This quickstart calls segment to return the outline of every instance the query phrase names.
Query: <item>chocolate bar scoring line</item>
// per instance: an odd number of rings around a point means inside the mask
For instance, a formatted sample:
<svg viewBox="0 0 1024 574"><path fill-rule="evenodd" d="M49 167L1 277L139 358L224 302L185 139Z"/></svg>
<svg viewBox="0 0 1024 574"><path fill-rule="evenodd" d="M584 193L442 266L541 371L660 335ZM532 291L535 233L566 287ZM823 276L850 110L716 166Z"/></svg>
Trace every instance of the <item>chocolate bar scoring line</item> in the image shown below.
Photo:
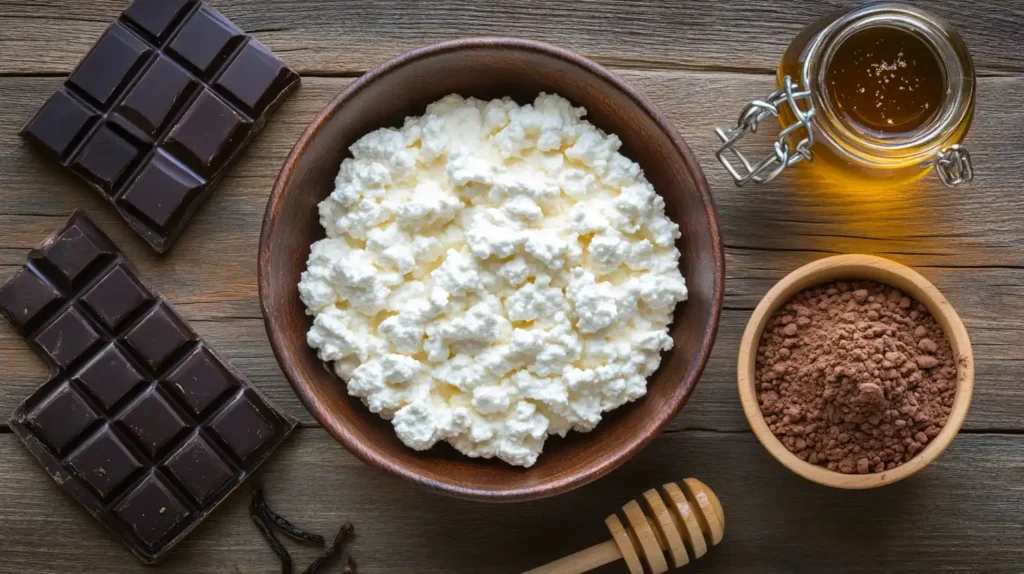
<svg viewBox="0 0 1024 574"><path fill-rule="evenodd" d="M78 136L75 144L60 163L66 166L72 165L86 145L106 122L104 121L142 79L146 73L159 58L159 53L157 52L149 55L129 82L120 88L108 109L105 111L103 105L98 105L95 99L75 84L66 81L61 87L66 93L89 111L100 117L93 121L91 126Z"/></svg>
<svg viewBox="0 0 1024 574"><path fill-rule="evenodd" d="M65 87L92 111L101 116L114 112L124 101L161 55L173 62L193 80L198 84L214 91L236 113L253 123L257 120L231 101L232 96L216 85L216 81L222 76L251 40L259 41L247 34L248 38L238 44L219 66L215 73L208 82L194 72L190 63L167 51L167 49L182 32L191 17L202 8L203 2L195 2L191 8L178 20L170 34L160 43L153 42L129 19L120 16L111 26L118 24L151 51L146 60L138 69L130 81L119 89L109 106L96 105L94 98L76 85L68 82ZM176 125L184 110L190 106L194 98L190 98L182 107L182 113L177 114L165 123L169 126ZM165 133L154 138L154 147L167 137ZM69 162L77 153L77 148L74 153L69 154Z"/></svg>
<svg viewBox="0 0 1024 574"><path fill-rule="evenodd" d="M135 352L126 348L123 339L135 327L162 305L160 298L156 297L132 312L131 320L122 322L116 331L109 328L95 317L93 311L86 305L81 304L82 298L119 266L128 271L124 257L115 257L95 274L77 293L64 290L46 274L44 270L32 263L25 266L50 287L58 291L66 300L61 306L55 309L47 320L22 336L27 340L34 340L42 332L70 309L76 310L89 325L108 344L117 348L125 359L129 360L134 368L154 380L161 380L174 371L191 353L198 344L198 340L187 344L185 348L187 352L177 351L181 356L176 358L171 364L160 372L154 371L137 358ZM82 361L91 361L95 356L83 356L63 369L57 365L59 375L53 378L70 379L88 365ZM131 271L131 275L138 279L135 273Z"/></svg>
<svg viewBox="0 0 1024 574"><path fill-rule="evenodd" d="M174 41L186 22L197 12L202 8L203 2L199 1L195 1L189 9L182 14L178 15L176 20L172 22L171 27L172 31L168 33L162 41L152 42L149 38L149 33L144 30L129 18L125 18L123 14L118 17L116 21L121 23L147 44L159 48L161 52Z"/></svg>
<svg viewBox="0 0 1024 574"><path fill-rule="evenodd" d="M233 98L215 84L248 44L248 40L239 43L221 65L208 83L194 73L189 65L165 50L179 35L192 15L201 9L203 3L197 2L180 20L164 41L158 44L152 42L138 30L134 23L122 17L112 25L119 25L152 51L127 84L120 88L109 106L97 106L93 97L71 82L65 82L64 89L81 104L101 118L78 137L78 141L67 156L65 165L72 165L92 137L106 122L107 117L115 112L162 56L168 59L197 84L193 91L176 112L165 121L167 128L154 137L147 152L135 160L136 165L124 180L125 184L110 197L116 202L130 187L126 184L134 180L156 152L158 147L165 142L170 133L200 95L204 87L212 91L233 111L253 124L259 118L254 118L234 103ZM200 180L206 181L181 161L176 161L178 165ZM125 137L119 125L111 123L116 132Z"/></svg>
<svg viewBox="0 0 1024 574"><path fill-rule="evenodd" d="M204 82L176 58L168 54L164 54L184 69L188 75L215 93L231 110L240 115L251 123L255 123L259 118L252 116L232 102L232 96L215 84L221 78L251 41L259 41L251 37L239 43L211 77L209 82ZM174 33L174 37L178 35L184 27L184 23L188 21L186 17ZM176 124L181 117L177 117L170 125ZM163 47L160 52L163 53Z"/></svg>
<svg viewBox="0 0 1024 574"><path fill-rule="evenodd" d="M67 470L69 460L104 429L108 429L115 434L121 443L131 448L135 456L150 462L151 470L140 474L133 480L118 486L113 496L109 496L108 506L115 509L152 474L158 474L164 484L172 487L180 500L194 513L200 512L201 507L193 502L192 498L179 484L176 478L167 474L164 467L169 460L179 453L179 449L170 449L158 458L149 457L137 445L134 438L123 435L124 431L115 423L124 414L141 401L147 388L115 414L108 418L92 433L72 450L59 462ZM224 451L221 447L206 430L203 421L197 421L186 410L178 407L176 414L188 417L189 432L181 436L176 442L182 445L186 444L193 436L198 435L211 447L222 460L230 465L233 476L237 478L245 470L231 454ZM206 420L212 420L246 391L244 387L240 387L226 397L220 405L207 416ZM158 393L166 401L168 397L157 384L151 386L151 392ZM92 397L87 396L87 401L91 401ZM90 408L98 406L90 403Z"/></svg>
<svg viewBox="0 0 1024 574"><path fill-rule="evenodd" d="M219 99L235 112L252 123L254 120L216 90L212 81L208 84L195 76L187 67L183 66L176 58L164 54L198 84L186 100L172 116L165 122L167 127L154 138L149 150L138 159L135 166L124 180L124 184L111 196L115 205L131 189L130 182L134 181L148 165L162 144L166 142L175 127L203 93L204 88L213 91ZM206 182L207 178L195 173L192 168L175 156L171 155L176 164L198 180ZM247 43L243 41L228 58L218 72L218 76L235 60ZM153 57L150 66L157 61L163 52L158 50ZM145 72L143 70L133 82L137 83L141 80ZM126 98L131 92L127 89L121 97ZM113 113L120 101L111 108L109 113ZM179 33L178 29L172 37ZM82 148L87 140L83 140ZM74 160L69 159L69 164Z"/></svg>
<svg viewBox="0 0 1024 574"><path fill-rule="evenodd" d="M134 480L119 486L108 503L110 507L116 507L152 474L159 474L164 484L172 487L192 513L202 510L184 490L177 479L163 470L166 463L180 451L176 448L168 449L159 459L150 456L139 448L134 437L126 436L124 431L116 422L121 420L149 394L154 393L171 405L176 415L184 420L190 430L174 442L184 446L194 435L199 435L221 460L229 465L232 475L236 477L246 471L243 463L235 454L223 448L218 439L210 434L206 426L215 419L245 392L245 386L240 386L230 393L218 398L219 403L201 419L193 415L177 396L164 390L161 384L200 348L216 355L200 338L187 344L177 351L175 359L158 371L154 371L136 358L134 352L124 346L123 337L163 304L173 313L178 313L157 297L145 306L142 312L115 332L108 329L90 316L86 319L93 323L135 368L147 376L147 383L132 391L133 396L116 411L109 414L81 384L69 373L80 371L71 369L60 378L74 388L94 412L103 413L104 421L92 433L83 433L71 444L67 454L59 462L68 472L70 459L106 429L113 433L123 445L128 446L136 457L151 462L152 472L143 472ZM98 276L102 278L124 258L119 257ZM88 292L91 286L81 289L82 294Z"/></svg>
<svg viewBox="0 0 1024 574"><path fill-rule="evenodd" d="M284 440L298 422L280 412L247 378L213 350L163 296L144 280L127 256L81 212L76 212L66 223L31 252L23 267L0 287L0 310L50 368L49 378L17 406L9 421L13 432L64 491L120 539L145 563L158 561L222 503ZM91 90L107 101L112 90ZM77 106L65 91L64 102Z"/></svg>
<svg viewBox="0 0 1024 574"><path fill-rule="evenodd" d="M257 118L253 118L241 109L215 86L216 81L241 53L247 45L248 41L240 43L228 57L209 83L203 81L174 56L164 53L162 47L155 53L149 66L153 65L162 54L173 62L198 84L187 99L169 119L165 121L167 127L155 137L148 151L139 159L120 187L111 198L118 211L125 211L118 203L131 187L129 183L138 178L181 120L206 89L214 93L218 99L237 114L249 121L250 125L254 125ZM176 165L200 181L208 182L208 178L202 176L197 173L177 156L169 155ZM168 45L180 33L189 18L185 17L163 46ZM234 158L244 152L244 148L240 148L229 158L224 161L225 165L230 164ZM133 85L141 80L146 71L141 71L133 81ZM107 113L113 113L122 101L118 101ZM130 90L126 90L120 97L125 98L130 94ZM75 153L89 140L84 138ZM198 11L201 2L197 4L193 12ZM139 38L149 46L148 39ZM134 34L138 35L135 30L129 30ZM139 218L135 214L131 213L132 217ZM101 122L97 122L96 130ZM70 157L69 164L74 160Z"/></svg>
<svg viewBox="0 0 1024 574"><path fill-rule="evenodd" d="M161 54L176 64L191 78L200 86L204 86L213 91L236 113L247 119L252 123L259 119L253 117L230 100L230 96L215 84L249 43L254 40L258 42L253 36L239 43L220 65L208 82L203 80L201 76L194 73L190 64L172 53L166 51L167 47L178 37L193 14L201 9L203 3L197 2L193 8L176 24L174 30L162 44L156 44L152 42L141 33L131 21L122 17L114 22L120 24L148 47L154 50L153 61L158 59ZM119 105L130 90L126 90L110 108L112 112ZM175 125L180 119L181 113L168 122L169 127ZM140 70L137 78L133 79L133 84L138 82L144 74L144 70ZM184 105L182 109L187 109L188 105ZM153 64L148 62L147 68Z"/></svg>
<svg viewBox="0 0 1024 574"><path fill-rule="evenodd" d="M148 395L154 393L171 405L175 414L182 419L191 430L177 439L176 444L186 444L191 437L198 434L223 462L228 463L234 477L246 471L244 464L235 454L223 448L218 439L208 432L207 426L245 392L245 386L240 386L230 393L218 398L219 404L206 408L206 415L201 418L193 416L189 408L173 393L168 393L160 383L165 380L200 349L204 349L216 358L216 354L199 338L186 344L175 352L175 357L159 370L152 369L136 357L134 351L126 347L123 338L162 305L175 316L178 312L158 297L135 312L136 316L113 331L93 318L89 309L77 306L77 299L73 300L56 313L57 317L72 306L88 315L84 317L135 369L146 376L147 382L130 391L133 396L127 400L122 396L123 405L110 414L74 376L87 365L80 364L75 368L64 369L62 376L52 378L70 385L94 411L102 414L104 421L93 432L83 433L66 447L68 453L59 462L68 472L69 462L82 448L107 429L117 437L121 444L128 446L136 457L150 462L154 472L159 474L165 484L170 483L194 513L201 510L182 489L176 478L167 474L163 467L179 450L169 448L160 458L155 458L142 451L136 443L137 439L127 436L116 422L121 420ZM119 486L109 504L114 508L151 474L145 471L134 480ZM125 259L121 255L110 263L79 292L87 293Z"/></svg>
<svg viewBox="0 0 1024 574"><path fill-rule="evenodd" d="M26 341L33 341L48 327L58 319L69 309L74 308L81 311L75 304L77 300L75 292L65 290L42 269L32 261L23 266L32 273L45 284L59 293L65 300L60 306L54 310L46 320L29 331L25 331L22 335ZM120 258L115 257L91 277L79 292L86 293L106 277L120 262Z"/></svg>
<svg viewBox="0 0 1024 574"><path fill-rule="evenodd" d="M153 378L137 392L137 396L126 402L117 412L104 416L104 420L95 430L76 439L75 444L59 462L64 471L79 474L68 462L106 429L115 435L121 445L128 447L136 458L149 462L150 469L122 484L104 498L108 499L107 507L116 508L152 475L158 475L161 483L173 490L179 502L184 504L190 513L197 514L204 508L195 503L176 478L165 470L166 464L180 451L180 447L169 449L158 458L151 457L139 448L134 438L126 435L116 422L121 419L149 393L155 393L174 406L175 414L183 418L190 430L174 442L179 445L184 445L196 435L200 436L208 447L212 449L221 461L229 465L232 477L231 482L237 482L246 469L236 456L222 447L218 439L211 435L206 427L246 392L246 388L241 386L220 399L220 403L201 420L195 417L170 393L161 388L160 381L174 370L204 344L198 340L186 346L187 351L163 372L163 376ZM70 376L66 380L96 413L106 413L101 405ZM229 487L230 482L223 485L221 489ZM129 534L137 538L134 533L129 530ZM207 351L214 352L206 346Z"/></svg>
<svg viewBox="0 0 1024 574"><path fill-rule="evenodd" d="M107 124L121 137L125 136L118 124L106 120L114 113L162 56L171 61L196 84L187 98L170 117L164 120L165 128L154 136L145 153L134 160L134 165L129 173L121 178L122 183L109 198L118 211L125 211L118 203L131 187L130 183L139 177L181 120L207 88L226 106L254 126L257 120L235 104L232 97L216 85L217 81L225 72L254 38L240 42L219 66L208 82L192 72L191 65L165 50L181 33L193 15L202 8L203 2L197 2L177 23L172 31L162 43L154 43L141 33L131 21L121 16L111 26L119 26L152 51L127 84L121 88L107 109L94 105L93 98L71 82L67 82L64 87L70 95L101 117L81 136L66 160L66 165L73 165L97 131ZM199 175L179 158L172 155L176 165L200 181L207 182L207 178ZM245 149L238 149L223 164L229 165ZM129 212L130 217L138 219L136 214ZM146 227L150 227L149 223L142 222ZM129 136L128 141L135 139Z"/></svg>
<svg viewBox="0 0 1024 574"><path fill-rule="evenodd" d="M242 463L234 454L222 449L217 439L209 435L205 423L215 420L219 414L244 392L245 387L239 387L231 393L217 399L220 403L211 410L207 407L207 415L201 419L193 416L187 405L182 404L180 399L172 393L167 393L162 387L161 382L165 380L190 358L199 348L215 354L201 339L190 342L176 352L176 357L169 365L157 372L150 369L136 358L131 350L125 348L121 338L135 326L151 314L162 302L158 299L149 304L149 308L124 329L123 334L111 339L111 344L118 349L123 357L131 361L133 367L145 374L148 382L130 392L135 395L128 400L116 411L104 416L108 423L123 419L148 393L158 393L160 397L174 406L175 414L185 419L186 425L194 428L189 435L201 430L203 438L224 460L229 461L235 472L241 472L244 468ZM56 377L67 382L83 395L90 408L99 413L106 413L106 409L96 402L94 397L76 381L73 375L65 373L64 377ZM103 428L102 424L96 431L76 439L72 451L89 442ZM178 451L172 450L158 460L143 453L143 458L154 461L154 465L161 464ZM111 425L121 439L121 429L115 425ZM126 443L134 445L136 440L130 437ZM184 443L188 438L183 438L177 442Z"/></svg>
<svg viewBox="0 0 1024 574"><path fill-rule="evenodd" d="M176 357L166 366L158 371L151 369L136 357L135 352L125 346L123 338L162 305L171 306L157 297L133 312L134 316L113 331L94 317L91 309L80 303L81 297L88 293L119 266L138 280L136 274L128 269L124 256L116 256L91 276L88 282L77 290L69 291L62 288L42 269L32 261L25 266L50 287L59 292L66 300L44 323L24 337L31 340L73 307L106 342L106 346L114 347L134 369L146 376L148 383L129 391L130 398L123 397L117 401L124 404L116 411L104 416L104 421L93 432L81 434L65 447L68 454L61 459L61 466L68 470L68 462L78 451L106 429L115 434L122 444L128 445L135 451L139 450L133 438L126 437L118 425L110 423L121 419L149 392L159 392L164 399L177 407L176 414L185 417L194 434L198 431L209 446L215 450L222 460L228 462L235 474L243 471L241 464L232 453L226 451L206 430L203 422L211 421L238 396L238 392L219 399L221 403L202 420L197 420L177 397L162 391L160 384L204 344L198 339L187 344L176 352ZM94 396L75 377L93 360L97 359L98 353L85 356L60 371L59 375L50 379L68 383L96 413L106 413L107 409L97 402ZM172 449L154 465L161 465L178 451ZM144 453L133 453L147 460L153 460ZM133 486L145 479L148 473L143 473ZM127 488L119 497L132 490ZM56 384L55 393L62 385ZM188 437L178 441L184 444Z"/></svg>
<svg viewBox="0 0 1024 574"><path fill-rule="evenodd" d="M72 387L93 411L102 414L104 422L91 433L82 433L64 448L69 453L61 459L62 466L67 467L67 462L78 449L87 444L107 427L125 444L135 446L135 439L123 437L123 432L118 426L110 423L120 420L147 394L158 390L160 382L189 357L202 344L198 340L190 343L184 347L185 351L162 373L155 373L142 364L117 336L108 336L110 332L101 333L109 342L107 346L115 348L130 365L146 377L146 383L138 385L118 400L123 406L107 415L108 409L98 402L91 392L78 381L76 375L82 372L91 362L99 357L99 353L86 357L77 364L63 370L58 376L52 377L51 381L58 381L53 392L57 392L63 382ZM132 321L130 326L125 327L124 332L129 332L134 325L142 320L161 304L160 300L155 300L147 304L148 308ZM182 406L176 398L171 398L179 417L183 413L189 417L193 426L197 426L202 422L193 420L187 409ZM94 328L104 329L91 317L85 317ZM153 458L141 453L143 458L149 460ZM226 405L218 405L217 410L221 409ZM45 403L45 398L38 403Z"/></svg>
<svg viewBox="0 0 1024 574"><path fill-rule="evenodd" d="M93 360L99 356L99 352L86 355L64 368L57 366L59 375L50 378L70 385L95 412L104 414L107 424L102 424L92 433L83 433L64 448L71 453L90 441L108 426L124 444L135 445L135 441L129 437L126 441L118 425L109 425L109 421L121 420L147 392L159 392L165 401L175 406L176 415L183 416L194 430L201 430L201 436L223 461L228 462L236 474L245 470L243 462L232 453L221 447L219 440L211 435L204 424L212 421L245 390L240 386L235 392L218 398L220 403L211 410L206 406L207 415L201 420L193 416L189 408L173 393L165 393L160 382L166 380L201 347L219 360L216 355L188 325L197 338L181 347L160 369L151 369L124 341L125 337L162 306L173 316L185 322L171 304L152 292L153 299L133 311L131 316L113 329L95 317L93 309L81 303L82 299L119 267L136 282L142 284L141 279L122 253L118 253L100 268L89 270L89 280L78 289L64 289L44 269L30 259L25 268L66 299L44 323L25 336L27 340L32 340L70 309L74 308L105 343L103 347L113 347L138 372L146 376L147 384L140 385L128 392L128 396L117 399L123 406L108 415L108 409L98 403L92 393L83 387L76 377ZM156 464L161 464L177 451L171 450ZM62 467L67 467L68 454L61 461ZM152 457L142 456L148 460Z"/></svg>
<svg viewBox="0 0 1024 574"><path fill-rule="evenodd" d="M155 137L153 143L145 153L138 159L121 186L111 197L112 204L123 216L138 220L139 224L148 229L153 228L150 223L141 219L136 212L121 205L121 200L132 188L131 183L137 179L148 166L179 123L206 90L210 90L219 101L254 126L256 120L240 109L215 86L215 82L242 52L251 40L247 40L240 43L222 64L213 79L208 83L198 77L176 57L164 52L162 48L153 57L154 64L162 54L181 69L187 76L197 83L193 88L187 99L165 123L166 127ZM197 180L209 185L210 179L199 175L178 156L170 154L165 154L179 168ZM185 26L190 16L183 18L163 46L169 45ZM245 151L244 147L235 150L232 155L224 160L224 166L229 165ZM198 11L202 4L198 2L191 14ZM135 82L141 81L144 72L141 72ZM126 98L131 92L126 90L121 98ZM108 112L113 114L117 104ZM83 138L82 148L87 140ZM136 34L135 30L128 30Z"/></svg>
<svg viewBox="0 0 1024 574"><path fill-rule="evenodd" d="M160 254L172 248L192 219L268 121L269 117L300 82L299 75L263 44L201 0L134 0L93 46L70 75L21 130L21 136L51 156L97 191L132 229Z"/></svg>
<svg viewBox="0 0 1024 574"><path fill-rule="evenodd" d="M179 502L184 503L190 513L198 515L204 508L194 502L191 495L181 486L178 479L168 473L165 467L170 460L179 453L179 449L170 449L159 459L145 458L152 461L150 470L142 473L132 481L118 487L118 491L108 504L108 508L117 508L153 475L159 476L161 483L171 488ZM181 409L184 413L193 423L191 430L176 441L179 445L186 445L195 435L201 437L208 447L212 448L221 461L230 464L232 479L219 488L224 489L229 488L231 483L238 482L246 470L233 453L227 452L209 432L203 423L214 420L240 397L246 393L245 386L241 386L224 398L221 404L208 414L203 421L196 421L185 409ZM118 427L108 420L105 424L118 432L118 438L134 450L139 450L130 437L126 441ZM161 392L158 384L153 386L153 392ZM97 435L103 427L102 425L92 436ZM132 406L141 399L131 401ZM137 538L134 532L129 533Z"/></svg>
<svg viewBox="0 0 1024 574"><path fill-rule="evenodd" d="M128 391L125 396L117 400L124 405L109 416L105 414L108 410L76 379L78 375L99 357L99 352L92 355L86 355L49 380L58 382L50 395L40 400L39 404L45 403L47 399L59 390L63 382L73 388L92 410L103 415L104 421L94 432L81 434L65 447L69 454L60 462L65 466L72 453L91 440L112 420L116 420L123 416L152 385L159 382L160 378L151 376L151 374L123 344L118 338L109 336L109 332L100 332L108 343L103 347L113 347L136 370L146 376L147 381ZM85 310L73 304L67 308L75 307L96 331L105 328L91 317L81 312ZM150 311L161 303L158 299L147 304L148 308L138 316L138 320L148 315ZM120 432L115 432L121 439ZM121 430L112 428L113 432ZM56 315L64 314L63 310Z"/></svg>

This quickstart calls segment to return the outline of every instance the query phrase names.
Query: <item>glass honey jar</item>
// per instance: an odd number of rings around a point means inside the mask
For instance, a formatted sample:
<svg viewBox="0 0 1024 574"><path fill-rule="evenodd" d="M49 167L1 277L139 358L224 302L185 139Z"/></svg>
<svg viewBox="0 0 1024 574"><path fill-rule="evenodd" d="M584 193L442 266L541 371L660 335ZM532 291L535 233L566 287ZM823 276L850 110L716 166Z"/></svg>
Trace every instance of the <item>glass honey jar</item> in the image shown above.
<svg viewBox="0 0 1024 574"><path fill-rule="evenodd" d="M961 144L971 124L975 99L975 73L972 59L960 35L943 20L919 8L897 3L875 3L849 12L829 15L801 31L786 50L778 69L777 89L763 99L755 100L744 108L736 125L715 130L722 143L716 154L738 185L769 182L787 168L806 161L828 178L851 183L893 185L914 181L935 169L943 185L960 186L974 178L970 155ZM775 115L783 126L772 152L754 163L736 148L742 137L757 130L759 122Z"/></svg>

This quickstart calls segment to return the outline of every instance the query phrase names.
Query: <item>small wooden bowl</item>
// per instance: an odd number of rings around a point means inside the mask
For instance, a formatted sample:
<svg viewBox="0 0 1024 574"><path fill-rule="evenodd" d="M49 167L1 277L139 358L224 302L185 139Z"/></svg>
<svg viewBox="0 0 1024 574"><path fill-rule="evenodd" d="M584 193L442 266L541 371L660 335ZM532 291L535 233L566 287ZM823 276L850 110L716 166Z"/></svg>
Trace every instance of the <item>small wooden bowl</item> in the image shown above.
<svg viewBox="0 0 1024 574"><path fill-rule="evenodd" d="M936 459L950 444L958 432L967 414L974 385L974 358L968 334L957 313L935 286L914 270L888 259L865 255L839 255L818 260L797 269L778 282L765 296L754 311L742 337L737 368L739 394L748 423L764 447L783 465L803 477L826 486L848 489L867 489L893 483L915 474ZM895 287L927 307L949 339L958 368L957 389L950 415L940 433L920 452L909 461L893 469L877 473L847 475L804 461L788 450L769 428L760 409L755 388L755 361L761 335L768 321L778 309L796 294L816 284L845 280L872 280Z"/></svg>
<svg viewBox="0 0 1024 574"><path fill-rule="evenodd" d="M694 388L710 352L718 324L724 289L724 256L717 213L704 176L694 156L667 119L636 90L600 66L575 53L539 42L496 38L476 38L441 43L409 52L360 77L324 108L304 132L285 163L269 199L259 250L259 283L261 304L271 345L281 367L305 406L341 444L366 462L428 488L459 497L497 501L533 499L564 492L597 479L626 461L648 443L682 406ZM344 383L322 364L305 340L311 321L298 297L297 285L312 243L324 237L315 206L333 190L333 181L350 145L367 133L384 126L400 126L406 116L422 115L427 105L451 93L487 99L509 95L521 103L532 101L540 91L559 94L588 110L589 121L622 139L622 153L638 162L666 202L668 215L681 226L681 266L689 288L689 300L677 307L671 331L676 347L663 357L661 368L650 378L647 397L609 413L595 431L549 439L537 464L526 470L497 461L467 458L444 444L420 453L401 444L392 426L347 393Z"/></svg>

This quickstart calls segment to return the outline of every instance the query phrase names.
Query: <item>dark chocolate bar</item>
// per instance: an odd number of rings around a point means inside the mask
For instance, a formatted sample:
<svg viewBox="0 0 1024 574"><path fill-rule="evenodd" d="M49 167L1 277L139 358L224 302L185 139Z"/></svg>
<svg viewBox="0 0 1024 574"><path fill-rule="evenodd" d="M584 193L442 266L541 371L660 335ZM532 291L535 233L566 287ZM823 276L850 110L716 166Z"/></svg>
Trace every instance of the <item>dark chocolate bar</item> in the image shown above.
<svg viewBox="0 0 1024 574"><path fill-rule="evenodd" d="M0 287L0 311L51 367L53 376L14 411L10 423L14 431L57 482L146 563L155 562L188 533L272 453L298 422L280 413L248 380L206 345L169 304L141 280L133 265L82 212L78 212L57 232L29 254L28 263Z"/></svg>
<svg viewBox="0 0 1024 574"><path fill-rule="evenodd" d="M21 134L75 173L114 205L120 215L160 254L170 248L194 214L268 118L272 110L298 85L299 76L265 47L206 4L195 0L135 0L102 36L59 89L22 130Z"/></svg>

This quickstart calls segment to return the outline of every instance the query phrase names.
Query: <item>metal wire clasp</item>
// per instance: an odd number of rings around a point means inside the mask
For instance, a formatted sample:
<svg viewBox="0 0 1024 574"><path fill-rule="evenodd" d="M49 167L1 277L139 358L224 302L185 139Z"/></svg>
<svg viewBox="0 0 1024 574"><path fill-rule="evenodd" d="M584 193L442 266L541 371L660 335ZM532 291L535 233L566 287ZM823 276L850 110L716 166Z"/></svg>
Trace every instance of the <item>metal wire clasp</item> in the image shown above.
<svg viewBox="0 0 1024 574"><path fill-rule="evenodd" d="M948 187L956 187L971 182L974 176L973 166L969 152L959 144L955 144L939 152L936 157L936 170L941 182Z"/></svg>
<svg viewBox="0 0 1024 574"><path fill-rule="evenodd" d="M735 126L715 129L716 133L723 143L715 155L733 178L738 187L748 182L763 183L770 181L785 169L803 160L813 161L814 130L812 123L815 111L810 104L805 112L796 103L802 99L810 99L810 90L801 91L787 75L782 86L763 99L752 101L743 109ZM787 102L796 122L782 129L774 145L774 153L768 155L753 165L735 146L746 134L757 131L758 123L766 117L779 117L779 106ZM791 145L790 135L802 128L806 130L806 134L795 146ZM729 158L727 153L735 157L745 170L741 173ZM770 168L770 174L761 175Z"/></svg>

